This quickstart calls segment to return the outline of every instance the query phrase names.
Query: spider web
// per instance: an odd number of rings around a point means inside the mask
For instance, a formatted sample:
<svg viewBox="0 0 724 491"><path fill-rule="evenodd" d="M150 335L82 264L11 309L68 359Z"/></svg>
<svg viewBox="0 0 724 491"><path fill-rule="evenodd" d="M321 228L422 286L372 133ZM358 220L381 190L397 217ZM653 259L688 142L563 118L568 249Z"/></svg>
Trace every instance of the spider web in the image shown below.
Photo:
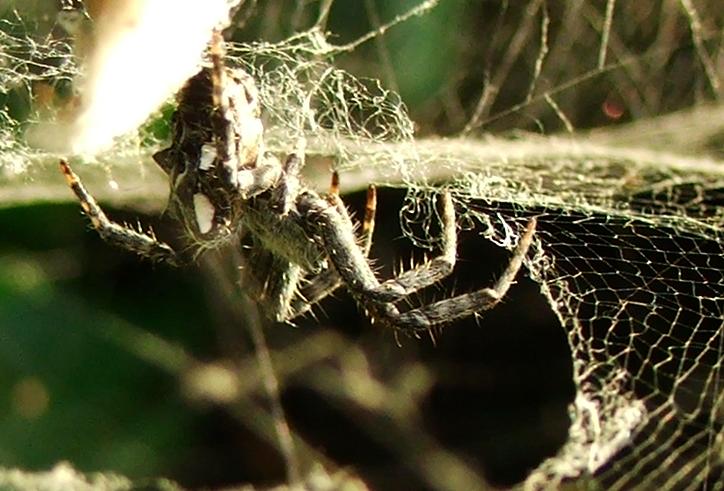
<svg viewBox="0 0 724 491"><path fill-rule="evenodd" d="M36 157L37 152L28 146L24 139L23 129L39 115L30 113L29 101L37 96L34 86L37 90L50 89L50 82L56 86L69 85L77 71L72 56L72 48L67 41L49 38L45 39L35 39L27 36L27 32L33 32L40 27L32 19L26 20L13 10L0 20L0 92L3 96L3 106L0 112L0 175L5 176L24 173ZM43 84L42 88L35 84Z"/></svg>
<svg viewBox="0 0 724 491"><path fill-rule="evenodd" d="M408 195L399 219L408 237L421 247L435 246L433 197L443 186L453 192L461 229L474 229L502 247L512 249L530 216L538 219L534 250L526 264L567 335L572 354L576 395L570 408L571 424L567 441L556 456L542 462L522 485L527 488L555 488L569 480L599 488L724 489L724 393L721 369L724 358L724 211L724 165L714 157L657 152L649 149L627 149L589 137L578 136L504 138L465 136L426 139L415 137L414 125L400 97L378 80L355 77L337 66L336 59L356 50L362 42L335 46L319 26L277 43L234 44L227 49L231 63L245 67L257 81L264 109L267 148L281 154L304 147L308 160L327 159L345 176L360 173L378 184L406 188ZM2 20L0 39L4 63L0 64L0 91L18 97L37 80L71 80L75 73L68 43L48 37L44 41L15 33L18 18ZM20 136L33 117L19 118L6 106L1 114L0 173L17 174L49 157L47 152L29 147ZM700 60L698 75L718 95L720 76L702 38L700 14L690 2L682 1L677 15L691 27L691 39ZM616 32L613 1L597 11L604 29L592 29L598 42L609 44L609 35ZM569 126L569 118L551 97L557 93L554 87L538 97L553 117ZM538 48L530 94L542 80L539 71L547 49ZM426 2L389 23L396 24L431 8L435 2ZM540 14L541 44L546 45L547 14ZM722 128L721 111L715 108L709 125ZM600 54L598 75L607 73L604 48ZM486 120L483 104L473 124ZM530 2L537 16L544 2ZM370 36L380 36L388 26L380 26ZM150 149L159 143L144 137Z"/></svg>
<svg viewBox="0 0 724 491"><path fill-rule="evenodd" d="M493 239L504 245L510 241L510 231L521 229L520 219L532 214L538 215L540 250L531 265L531 272L566 330L573 356L577 394L571 409L572 424L568 442L558 457L545 462L529 479L529 485L555 485L565 478L589 473L602 488L617 489L658 486L667 489L718 489L722 484L722 402L721 373L724 345L722 327L722 260L720 199L723 181L717 164L679 158L673 163L658 155L603 158L594 149L570 148L571 161L548 159L543 148L520 161L501 163L508 171L485 162L497 184L492 187L472 173L457 184L477 197L487 193L490 204L470 206L469 218L490 228ZM564 180L570 172L580 172L580 164L585 161L587 181L559 187L551 194L548 182ZM512 194L526 199L504 200Z"/></svg>

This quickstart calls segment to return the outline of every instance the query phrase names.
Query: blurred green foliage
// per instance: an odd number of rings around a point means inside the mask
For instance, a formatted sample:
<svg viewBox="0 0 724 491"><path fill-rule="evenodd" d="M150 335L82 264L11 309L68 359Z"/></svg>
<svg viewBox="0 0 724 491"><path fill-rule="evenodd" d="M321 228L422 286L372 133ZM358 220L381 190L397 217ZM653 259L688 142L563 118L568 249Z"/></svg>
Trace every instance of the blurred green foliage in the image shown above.
<svg viewBox="0 0 724 491"><path fill-rule="evenodd" d="M202 298L197 286L176 272L154 271L143 265L136 268L132 259L112 254L87 236L87 230L75 206L38 206L0 211L0 230L5 231L0 242L0 395L0 461L3 465L34 469L48 468L61 460L69 460L84 469L114 469L132 476L152 476L183 461L183 449L192 447L194 415L179 396L175 379L134 354L135 348L115 334L142 329L198 350L212 342L202 328L209 322L202 303L178 302L194 290ZM123 284L147 276L140 286Z"/></svg>

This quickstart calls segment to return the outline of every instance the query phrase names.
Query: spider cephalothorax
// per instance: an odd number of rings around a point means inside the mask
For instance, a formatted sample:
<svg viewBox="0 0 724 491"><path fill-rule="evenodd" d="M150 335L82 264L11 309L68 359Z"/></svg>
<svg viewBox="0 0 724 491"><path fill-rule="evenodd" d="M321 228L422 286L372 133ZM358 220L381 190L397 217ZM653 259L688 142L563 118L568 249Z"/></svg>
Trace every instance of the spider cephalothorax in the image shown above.
<svg viewBox="0 0 724 491"><path fill-rule="evenodd" d="M299 179L303 157L292 153L283 162L264 151L257 92L251 77L241 70L224 68L218 43L212 51L213 66L201 69L180 91L170 147L156 154L154 159L168 175L170 188L169 210L180 223L191 245L197 251L229 242L243 233L249 238L252 256L265 257L270 275L263 297L263 308L268 317L281 321L289 321L307 310L341 285L347 289L373 320L390 327L412 331L427 330L491 308L500 301L514 281L531 244L536 220L529 222L504 273L492 287L405 310L398 307L409 295L436 283L451 273L456 261L457 237L455 210L450 193L440 194L440 215L442 219L442 251L440 255L387 281L379 282L368 261L375 203L374 187L369 189L367 213L360 237L333 185L331 193L324 195L308 188ZM150 234L145 234L109 220L66 163L61 161L61 167L94 227L105 240L152 259L177 264L184 262L182 255Z"/></svg>

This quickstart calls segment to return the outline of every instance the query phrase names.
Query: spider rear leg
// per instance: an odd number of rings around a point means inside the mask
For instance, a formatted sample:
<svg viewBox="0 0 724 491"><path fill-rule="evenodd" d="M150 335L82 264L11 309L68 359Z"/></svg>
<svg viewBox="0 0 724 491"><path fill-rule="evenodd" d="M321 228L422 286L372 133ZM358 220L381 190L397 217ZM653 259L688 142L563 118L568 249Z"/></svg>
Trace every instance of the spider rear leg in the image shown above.
<svg viewBox="0 0 724 491"><path fill-rule="evenodd" d="M79 200L84 213L90 220L93 227L98 233L102 239L111 244L136 253L154 261L165 262L175 265L180 263L178 255L168 244L158 241L152 233L142 233L124 225L109 220L95 200L85 187L66 161L60 160L60 168L65 177L68 184Z"/></svg>
<svg viewBox="0 0 724 491"><path fill-rule="evenodd" d="M505 270L492 287L483 289L426 305L400 314L395 320L395 326L404 330L417 331L427 330L494 308L504 297L513 283L531 246L536 227L536 219L534 218L529 221L525 230L521 237Z"/></svg>

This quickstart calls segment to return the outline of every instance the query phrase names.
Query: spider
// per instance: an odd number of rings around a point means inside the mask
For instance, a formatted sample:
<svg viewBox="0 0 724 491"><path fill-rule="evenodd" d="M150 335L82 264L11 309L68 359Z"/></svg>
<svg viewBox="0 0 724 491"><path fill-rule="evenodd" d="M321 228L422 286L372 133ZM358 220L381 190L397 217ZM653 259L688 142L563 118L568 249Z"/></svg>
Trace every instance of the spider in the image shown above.
<svg viewBox="0 0 724 491"><path fill-rule="evenodd" d="M221 39L212 42L211 64L189 79L178 95L178 107L174 116L171 146L152 157L168 175L170 185L169 212L182 226L191 246L198 251L228 243L243 233L252 236L252 250L262 251L270 257L272 277L268 283L266 314L275 321L288 322L302 314L343 284L373 322L412 333L442 326L491 308L500 302L514 281L528 252L536 226L535 218L530 220L505 270L492 287L404 310L397 305L408 296L441 280L451 274L456 262L457 239L455 210L450 192L440 193L441 254L386 281L377 279L367 257L370 250L376 204L375 188L370 186L361 236L357 235L356 228L338 194L338 175L333 173L330 193L321 194L307 187L299 178L304 156L292 153L282 162L265 150L257 90L251 77L244 70L224 67ZM105 241L156 261L179 265L185 262L184 255L156 238L152 232L146 233L112 221L107 217L66 161L60 161L60 167L93 227Z"/></svg>

